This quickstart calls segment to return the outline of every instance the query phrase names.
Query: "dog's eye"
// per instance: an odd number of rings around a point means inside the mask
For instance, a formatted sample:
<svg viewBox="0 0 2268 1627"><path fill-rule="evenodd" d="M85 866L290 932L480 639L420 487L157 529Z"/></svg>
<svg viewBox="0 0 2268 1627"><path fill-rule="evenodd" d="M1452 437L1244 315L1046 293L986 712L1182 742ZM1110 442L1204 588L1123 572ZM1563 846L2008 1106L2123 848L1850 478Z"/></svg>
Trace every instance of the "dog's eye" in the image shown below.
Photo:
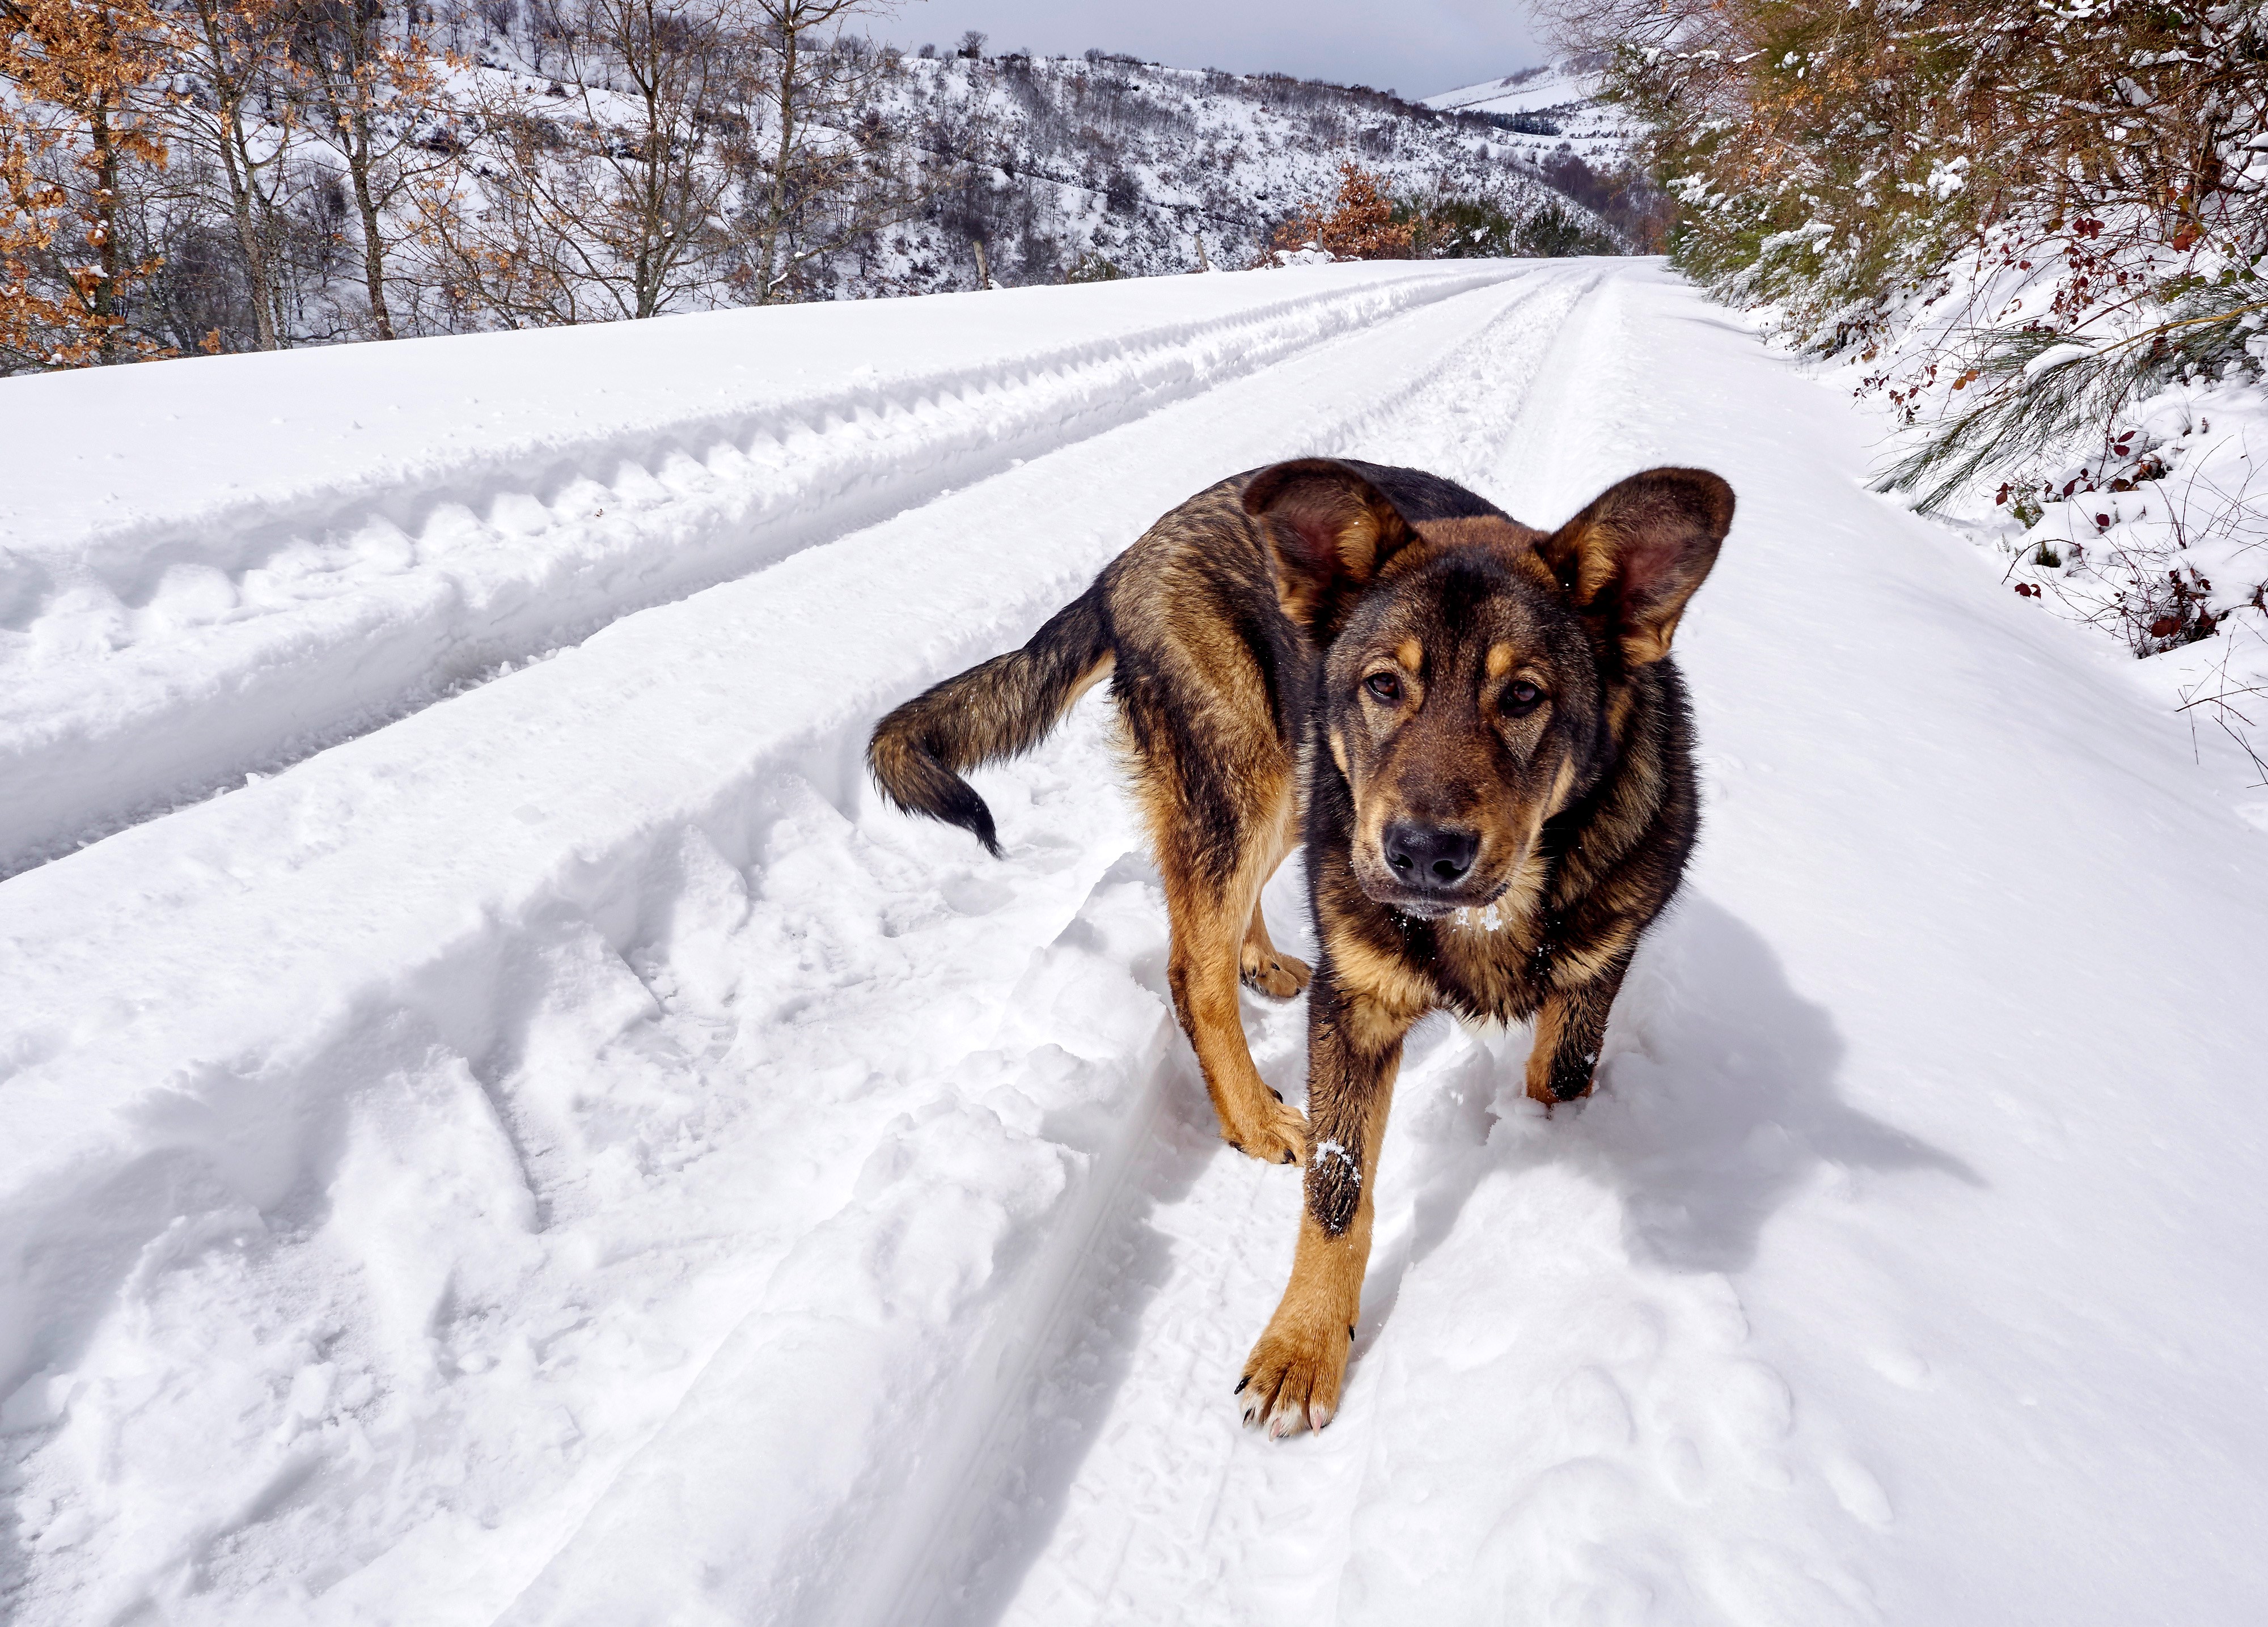
<svg viewBox="0 0 2268 1627"><path fill-rule="evenodd" d="M1365 687L1373 698L1383 703L1395 704L1401 699L1403 691L1401 681L1397 675L1390 672L1380 672L1365 680Z"/></svg>
<svg viewBox="0 0 2268 1627"><path fill-rule="evenodd" d="M1542 691L1534 684L1522 680L1511 685L1505 693L1502 703L1504 711L1513 718L1525 716L1535 710L1543 697Z"/></svg>

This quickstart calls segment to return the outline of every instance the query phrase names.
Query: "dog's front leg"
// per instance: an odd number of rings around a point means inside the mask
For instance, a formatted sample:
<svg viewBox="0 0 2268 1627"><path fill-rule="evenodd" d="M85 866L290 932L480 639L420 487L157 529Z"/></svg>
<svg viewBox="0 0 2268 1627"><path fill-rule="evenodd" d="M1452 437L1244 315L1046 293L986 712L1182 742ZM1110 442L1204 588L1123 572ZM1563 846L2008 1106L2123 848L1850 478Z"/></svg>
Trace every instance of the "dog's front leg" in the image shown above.
<svg viewBox="0 0 2268 1627"><path fill-rule="evenodd" d="M1419 1012L1340 985L1326 959L1311 993L1308 1115L1310 1129L1305 1174L1305 1199L1292 1277L1278 1308L1249 1357L1238 1388L1247 1425L1265 1425L1277 1437L1325 1425L1336 1410L1358 1314L1374 1218L1374 1176L1404 1035Z"/></svg>
<svg viewBox="0 0 2268 1627"><path fill-rule="evenodd" d="M1526 1093L1533 1100L1548 1104L1577 1099L1590 1093L1610 1009L1622 983L1630 956L1626 947L1612 957L1597 975L1570 988L1552 988L1536 1012L1533 1042L1525 1073Z"/></svg>

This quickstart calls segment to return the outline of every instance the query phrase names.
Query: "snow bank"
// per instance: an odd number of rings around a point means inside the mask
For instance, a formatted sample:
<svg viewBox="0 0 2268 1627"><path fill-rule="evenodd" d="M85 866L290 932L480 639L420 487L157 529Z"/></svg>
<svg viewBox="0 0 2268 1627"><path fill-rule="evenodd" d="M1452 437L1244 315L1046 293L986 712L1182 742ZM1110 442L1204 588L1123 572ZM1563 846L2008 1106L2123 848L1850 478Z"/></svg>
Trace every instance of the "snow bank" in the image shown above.
<svg viewBox="0 0 2268 1627"><path fill-rule="evenodd" d="M2123 681L2178 717L2198 757L2255 791L2268 786L2268 734L2253 703L2268 688L2268 494L2258 474L2268 448L2268 339L2256 339L2210 371L2194 364L2174 369L2136 399L2078 414L2064 431L2014 451L1935 497L1939 519L1979 546L1977 558L2005 593L2029 600L2031 611L2091 627L2139 659L2126 665ZM1957 411L1977 375L1965 369L1984 335L2063 328L2072 320L2058 306L2075 273L2062 254L2037 251L2039 261L1986 245L1888 312L1880 341L1836 360L1826 377L1875 407L1886 437L1878 461L1885 476ZM2103 357L2132 359L2137 330L2169 317L2167 307L2114 302L2086 317L2077 341L2048 344L2021 367L2026 389L2054 386L2060 370ZM1951 466L1922 475L1912 490L1927 494ZM2160 274L2139 262L2118 270L2149 280Z"/></svg>

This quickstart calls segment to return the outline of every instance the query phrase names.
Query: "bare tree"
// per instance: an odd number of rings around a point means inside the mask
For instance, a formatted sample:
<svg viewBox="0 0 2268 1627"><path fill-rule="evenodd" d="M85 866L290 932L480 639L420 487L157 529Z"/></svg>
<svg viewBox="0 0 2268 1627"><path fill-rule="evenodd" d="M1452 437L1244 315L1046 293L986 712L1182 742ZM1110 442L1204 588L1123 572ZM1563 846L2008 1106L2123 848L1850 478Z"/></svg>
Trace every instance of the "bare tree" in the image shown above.
<svg viewBox="0 0 2268 1627"><path fill-rule="evenodd" d="M129 171L154 171L166 155L147 119L148 86L163 68L166 26L147 0L0 0L0 371L13 365L49 366L135 359L158 348L131 331L126 308L132 288L155 269L155 261L135 252L122 208ZM81 239L92 259L73 253L71 236Z"/></svg>
<svg viewBox="0 0 2268 1627"><path fill-rule="evenodd" d="M534 20L563 60L563 78L539 91L509 79L490 82L474 119L472 179L426 193L428 237L442 252L453 292L511 322L652 317L719 279L723 213L733 176L711 148L744 93L732 84L755 60L740 28L736 0L545 0Z"/></svg>
<svg viewBox="0 0 2268 1627"><path fill-rule="evenodd" d="M297 109L284 92L291 18L278 0L182 0L173 66L188 84L169 99L166 117L180 145L208 162L225 182L225 204L242 260L257 348L272 351L284 342L282 252L290 195L298 174L290 160L297 135Z"/></svg>
<svg viewBox="0 0 2268 1627"><path fill-rule="evenodd" d="M293 92L313 125L336 151L350 179L362 235L362 269L372 329L380 340L397 336L386 288L386 251L389 240L388 215L423 175L449 158L418 146L419 124L433 113L440 92L435 58L417 33L415 8L409 10L400 36L389 38L380 0L292 0L290 41Z"/></svg>
<svg viewBox="0 0 2268 1627"><path fill-rule="evenodd" d="M883 65L842 37L842 25L850 15L880 10L874 0L752 0L771 57L762 147L750 147L750 196L755 303L767 305L781 296L801 267L902 216L909 198L890 163L891 135L877 115L859 114Z"/></svg>

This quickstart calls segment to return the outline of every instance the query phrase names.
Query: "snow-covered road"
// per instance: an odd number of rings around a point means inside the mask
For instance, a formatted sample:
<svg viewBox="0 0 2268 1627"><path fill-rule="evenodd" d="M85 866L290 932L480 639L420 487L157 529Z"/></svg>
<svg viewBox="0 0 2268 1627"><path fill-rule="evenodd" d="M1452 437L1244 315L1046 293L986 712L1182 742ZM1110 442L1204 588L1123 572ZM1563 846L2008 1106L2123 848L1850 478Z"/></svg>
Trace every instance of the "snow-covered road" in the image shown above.
<svg viewBox="0 0 2268 1627"><path fill-rule="evenodd" d="M168 374L167 438L91 505L60 476L1 509L0 660L9 665L0 935L0 1611L22 1623L1775 1623L2242 1622L2268 1597L2268 1240L2257 1011L2268 957L2268 843L2235 787L2095 644L2005 592L1961 543L1863 491L1864 426L1657 267L1639 261L1313 269L126 369L85 386ZM1684 903L1643 951L1611 1026L1598 1098L1547 1118L1519 1095L1525 1035L1420 1029L1382 1159L1379 1239L1345 1405L1325 1434L1279 1445L1239 1432L1228 1391L1289 1264L1298 1182L1224 1149L1165 999L1163 905L1113 777L1101 696L1033 757L985 778L1009 858L881 809L858 769L865 728L893 701L1021 637L1163 509L1225 472L1311 450L1430 466L1546 523L1638 467L1704 463L1734 481L1742 515L1679 639L1700 713L1709 821ZM13 443L68 455L73 415L122 410L62 378L0 387ZM1302 1012L1247 1001L1263 1072L1298 1098ZM38 865L77 838L282 762L294 765ZM1268 897L1280 943L1305 936L1291 866ZM258 397L320 406L264 435L245 416ZM322 430L381 401L405 410L364 439Z"/></svg>

